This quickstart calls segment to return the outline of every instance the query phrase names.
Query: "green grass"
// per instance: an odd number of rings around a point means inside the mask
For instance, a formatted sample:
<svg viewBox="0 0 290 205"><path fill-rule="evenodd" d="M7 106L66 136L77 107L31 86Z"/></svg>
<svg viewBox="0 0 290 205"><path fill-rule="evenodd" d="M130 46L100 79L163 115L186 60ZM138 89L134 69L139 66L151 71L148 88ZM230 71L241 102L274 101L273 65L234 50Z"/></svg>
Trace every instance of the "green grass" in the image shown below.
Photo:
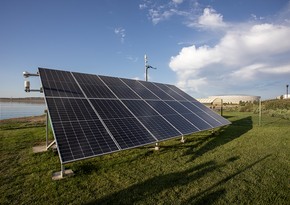
<svg viewBox="0 0 290 205"><path fill-rule="evenodd" d="M151 204L272 204L290 204L290 120L264 116L261 127L258 126L258 116L250 113L229 113L225 115L233 124L220 129L213 136L209 131L199 133L186 137L187 141L183 144L177 139L161 143L161 151L154 151L148 147L143 147L94 158L69 164L65 167L74 170L75 176L58 181L51 181L52 173L60 170L59 156L51 151L39 154L32 154L32 147L41 142L45 141L45 124L26 122L9 122L0 124L0 163L1 182L0 187L0 204Z"/></svg>

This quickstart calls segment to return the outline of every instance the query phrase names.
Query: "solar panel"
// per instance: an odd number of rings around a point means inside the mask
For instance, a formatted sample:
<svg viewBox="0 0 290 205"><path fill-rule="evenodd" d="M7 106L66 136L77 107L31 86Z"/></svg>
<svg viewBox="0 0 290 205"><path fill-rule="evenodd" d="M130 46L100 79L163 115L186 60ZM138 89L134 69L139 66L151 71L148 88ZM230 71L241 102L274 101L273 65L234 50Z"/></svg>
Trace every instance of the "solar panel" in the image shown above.
<svg viewBox="0 0 290 205"><path fill-rule="evenodd" d="M89 74L73 73L71 74L76 78L74 79L78 82L84 93L88 98L115 98L115 96L109 89L101 80L98 76Z"/></svg>
<svg viewBox="0 0 290 205"><path fill-rule="evenodd" d="M229 124L230 122L201 104L193 98L176 87L172 85L133 80L113 77L39 68L39 71L49 115L52 123L52 127L60 157L62 164L127 149L145 145L204 130L210 129Z"/></svg>
<svg viewBox="0 0 290 205"><path fill-rule="evenodd" d="M100 77L103 81L112 91L118 98L123 99L140 99L140 97L133 92L129 87L118 78L108 77L104 76L100 76Z"/></svg>

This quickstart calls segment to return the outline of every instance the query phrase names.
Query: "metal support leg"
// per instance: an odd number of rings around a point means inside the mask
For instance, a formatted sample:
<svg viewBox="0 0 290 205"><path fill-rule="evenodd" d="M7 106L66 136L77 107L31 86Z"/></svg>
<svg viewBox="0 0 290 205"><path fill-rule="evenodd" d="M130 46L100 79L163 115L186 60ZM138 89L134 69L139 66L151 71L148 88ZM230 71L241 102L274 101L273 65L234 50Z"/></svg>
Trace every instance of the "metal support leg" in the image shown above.
<svg viewBox="0 0 290 205"><path fill-rule="evenodd" d="M65 173L65 168L63 164L61 164L61 178L63 178Z"/></svg>
<svg viewBox="0 0 290 205"><path fill-rule="evenodd" d="M47 110L45 110L46 114L46 150L48 150L48 130L49 132L48 126L48 122L49 118L48 120L48 114Z"/></svg>
<svg viewBox="0 0 290 205"><path fill-rule="evenodd" d="M154 149L157 150L161 149L160 148L158 142L156 142L155 147Z"/></svg>
<svg viewBox="0 0 290 205"><path fill-rule="evenodd" d="M181 142L181 143L185 143L184 135L183 137L182 135Z"/></svg>

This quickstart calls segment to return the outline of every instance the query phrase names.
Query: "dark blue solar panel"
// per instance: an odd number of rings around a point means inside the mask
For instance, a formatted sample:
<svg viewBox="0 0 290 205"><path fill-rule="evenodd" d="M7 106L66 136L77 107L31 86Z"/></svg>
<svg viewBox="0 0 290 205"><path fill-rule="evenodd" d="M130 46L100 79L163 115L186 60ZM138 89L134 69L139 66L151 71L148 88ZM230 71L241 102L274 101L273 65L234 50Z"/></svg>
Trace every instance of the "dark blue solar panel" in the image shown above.
<svg viewBox="0 0 290 205"><path fill-rule="evenodd" d="M94 112L91 106L87 100L85 99L81 99L61 98L47 98L46 100L47 102L50 115L51 119L53 122L68 121L73 121L90 120L94 120L98 119L97 115Z"/></svg>
<svg viewBox="0 0 290 205"><path fill-rule="evenodd" d="M132 111L134 115L138 117L147 116L158 116L159 114L151 107L144 101L142 100L123 100L122 102Z"/></svg>
<svg viewBox="0 0 290 205"><path fill-rule="evenodd" d="M154 83L154 84L170 96L176 100L183 101L181 100L186 100L186 99L177 93L173 90L169 88L166 84L156 83Z"/></svg>
<svg viewBox="0 0 290 205"><path fill-rule="evenodd" d="M77 73L73 73L73 75L76 79L84 92L88 98L116 98L115 96L107 87L99 78L98 76L94 75Z"/></svg>
<svg viewBox="0 0 290 205"><path fill-rule="evenodd" d="M193 104L202 110L210 116L217 120L219 122L223 125L229 124L231 122L229 121L215 112L210 109L204 105L200 103L192 102L192 104Z"/></svg>
<svg viewBox="0 0 290 205"><path fill-rule="evenodd" d="M180 131L179 133L176 128L175 128L167 121L166 120L166 116L165 119L161 116L151 107L144 101L142 100L123 100L124 104L132 111L134 115L138 117L138 118L145 126L156 138L160 140L180 135Z"/></svg>
<svg viewBox="0 0 290 205"><path fill-rule="evenodd" d="M156 141L152 136L136 119L137 118L131 117L133 118L125 118L121 119L119 118L105 119L104 122L118 143L122 149L132 148L135 147L143 145L150 144Z"/></svg>
<svg viewBox="0 0 290 205"><path fill-rule="evenodd" d="M186 93L175 86L171 85L167 85L169 84L165 85L174 91L187 100L190 101L198 102L198 101Z"/></svg>
<svg viewBox="0 0 290 205"><path fill-rule="evenodd" d="M162 101L152 100L152 101L147 100L146 102L152 106L156 111L162 115L171 115L169 114L174 115L178 113L175 111L164 102Z"/></svg>
<svg viewBox="0 0 290 205"><path fill-rule="evenodd" d="M179 102L175 101L166 101L165 103L172 107L175 110L179 113L185 118L198 128L200 130L206 130L212 128L207 122L203 120L195 114L193 113L187 108Z"/></svg>
<svg viewBox="0 0 290 205"><path fill-rule="evenodd" d="M149 144L155 141L155 140L146 129L129 111L119 100L110 100L92 99L91 102L97 112L104 121L104 122L122 149L124 149L137 146L141 144Z"/></svg>
<svg viewBox="0 0 290 205"><path fill-rule="evenodd" d="M85 121L63 122L53 122L54 133L56 138L58 148L61 159L63 163L68 163L68 162L109 153L116 151L118 151L118 148L112 139L107 132L102 124L99 120L93 120L91 121Z"/></svg>
<svg viewBox="0 0 290 205"><path fill-rule="evenodd" d="M168 105L164 102L166 101L145 101L148 103L159 113L169 122L184 135L186 134L193 133L197 131L199 131L195 124L190 122Z"/></svg>
<svg viewBox="0 0 290 205"><path fill-rule="evenodd" d="M70 72L53 70L44 69L39 67L39 71L42 83L42 86L46 97L84 97L84 96L81 91L76 82L73 78Z"/></svg>
<svg viewBox="0 0 290 205"><path fill-rule="evenodd" d="M181 116L177 114L175 115L164 115L163 117L168 121L177 129L184 135L190 134L195 132L199 131L199 129L186 119Z"/></svg>
<svg viewBox="0 0 290 205"><path fill-rule="evenodd" d="M222 125L222 124L212 117L205 112L201 110L190 102L181 102L181 103L194 113L198 116L203 119L203 121L207 122L209 124L213 127L218 127Z"/></svg>
<svg viewBox="0 0 290 205"><path fill-rule="evenodd" d="M90 101L95 109L102 119L122 118L129 118L134 116L124 107L124 105L118 100L113 100L95 99L91 99Z"/></svg>
<svg viewBox="0 0 290 205"><path fill-rule="evenodd" d="M123 99L140 99L140 97L133 92L129 87L118 78L108 77L104 76L100 76L101 80L102 79L118 98Z"/></svg>
<svg viewBox="0 0 290 205"><path fill-rule="evenodd" d="M191 113L191 111L180 103L181 102L175 101L164 101L165 103L171 107L176 111L181 114L190 113Z"/></svg>
<svg viewBox="0 0 290 205"><path fill-rule="evenodd" d="M178 136L182 135L181 134L165 120L160 116L153 116L149 117L138 117L138 118L147 128L158 140L163 140L172 138Z"/></svg>
<svg viewBox="0 0 290 205"><path fill-rule="evenodd" d="M152 83L150 82L139 81L140 83L153 93L161 99L164 100L175 100L159 88Z"/></svg>
<svg viewBox="0 0 290 205"><path fill-rule="evenodd" d="M133 90L143 99L160 99L145 87L138 81L137 80L121 79L124 83L125 83Z"/></svg>
<svg viewBox="0 0 290 205"><path fill-rule="evenodd" d="M39 68L40 75L57 145L62 163L66 163L78 160L113 152L123 149L127 149L153 143L160 140L164 140L187 134L228 124L228 121L204 106L188 95L176 87L171 85L102 76L46 69Z"/></svg>
<svg viewBox="0 0 290 205"><path fill-rule="evenodd" d="M192 113L188 113L190 114L182 114L183 118L184 117L193 124L200 130L203 131L201 130L206 130L214 128L213 126L212 126L206 121L197 115Z"/></svg>

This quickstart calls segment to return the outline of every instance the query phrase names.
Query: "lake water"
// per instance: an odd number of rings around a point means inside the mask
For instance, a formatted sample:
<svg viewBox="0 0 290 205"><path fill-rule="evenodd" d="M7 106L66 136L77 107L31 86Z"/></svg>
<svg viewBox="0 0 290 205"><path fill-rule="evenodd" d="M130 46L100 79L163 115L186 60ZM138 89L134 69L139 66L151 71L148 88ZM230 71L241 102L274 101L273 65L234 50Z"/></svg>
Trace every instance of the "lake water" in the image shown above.
<svg viewBox="0 0 290 205"><path fill-rule="evenodd" d="M45 104L29 103L8 102L0 102L0 120L5 119L22 117L35 116L41 115L44 114L45 106L46 108Z"/></svg>

